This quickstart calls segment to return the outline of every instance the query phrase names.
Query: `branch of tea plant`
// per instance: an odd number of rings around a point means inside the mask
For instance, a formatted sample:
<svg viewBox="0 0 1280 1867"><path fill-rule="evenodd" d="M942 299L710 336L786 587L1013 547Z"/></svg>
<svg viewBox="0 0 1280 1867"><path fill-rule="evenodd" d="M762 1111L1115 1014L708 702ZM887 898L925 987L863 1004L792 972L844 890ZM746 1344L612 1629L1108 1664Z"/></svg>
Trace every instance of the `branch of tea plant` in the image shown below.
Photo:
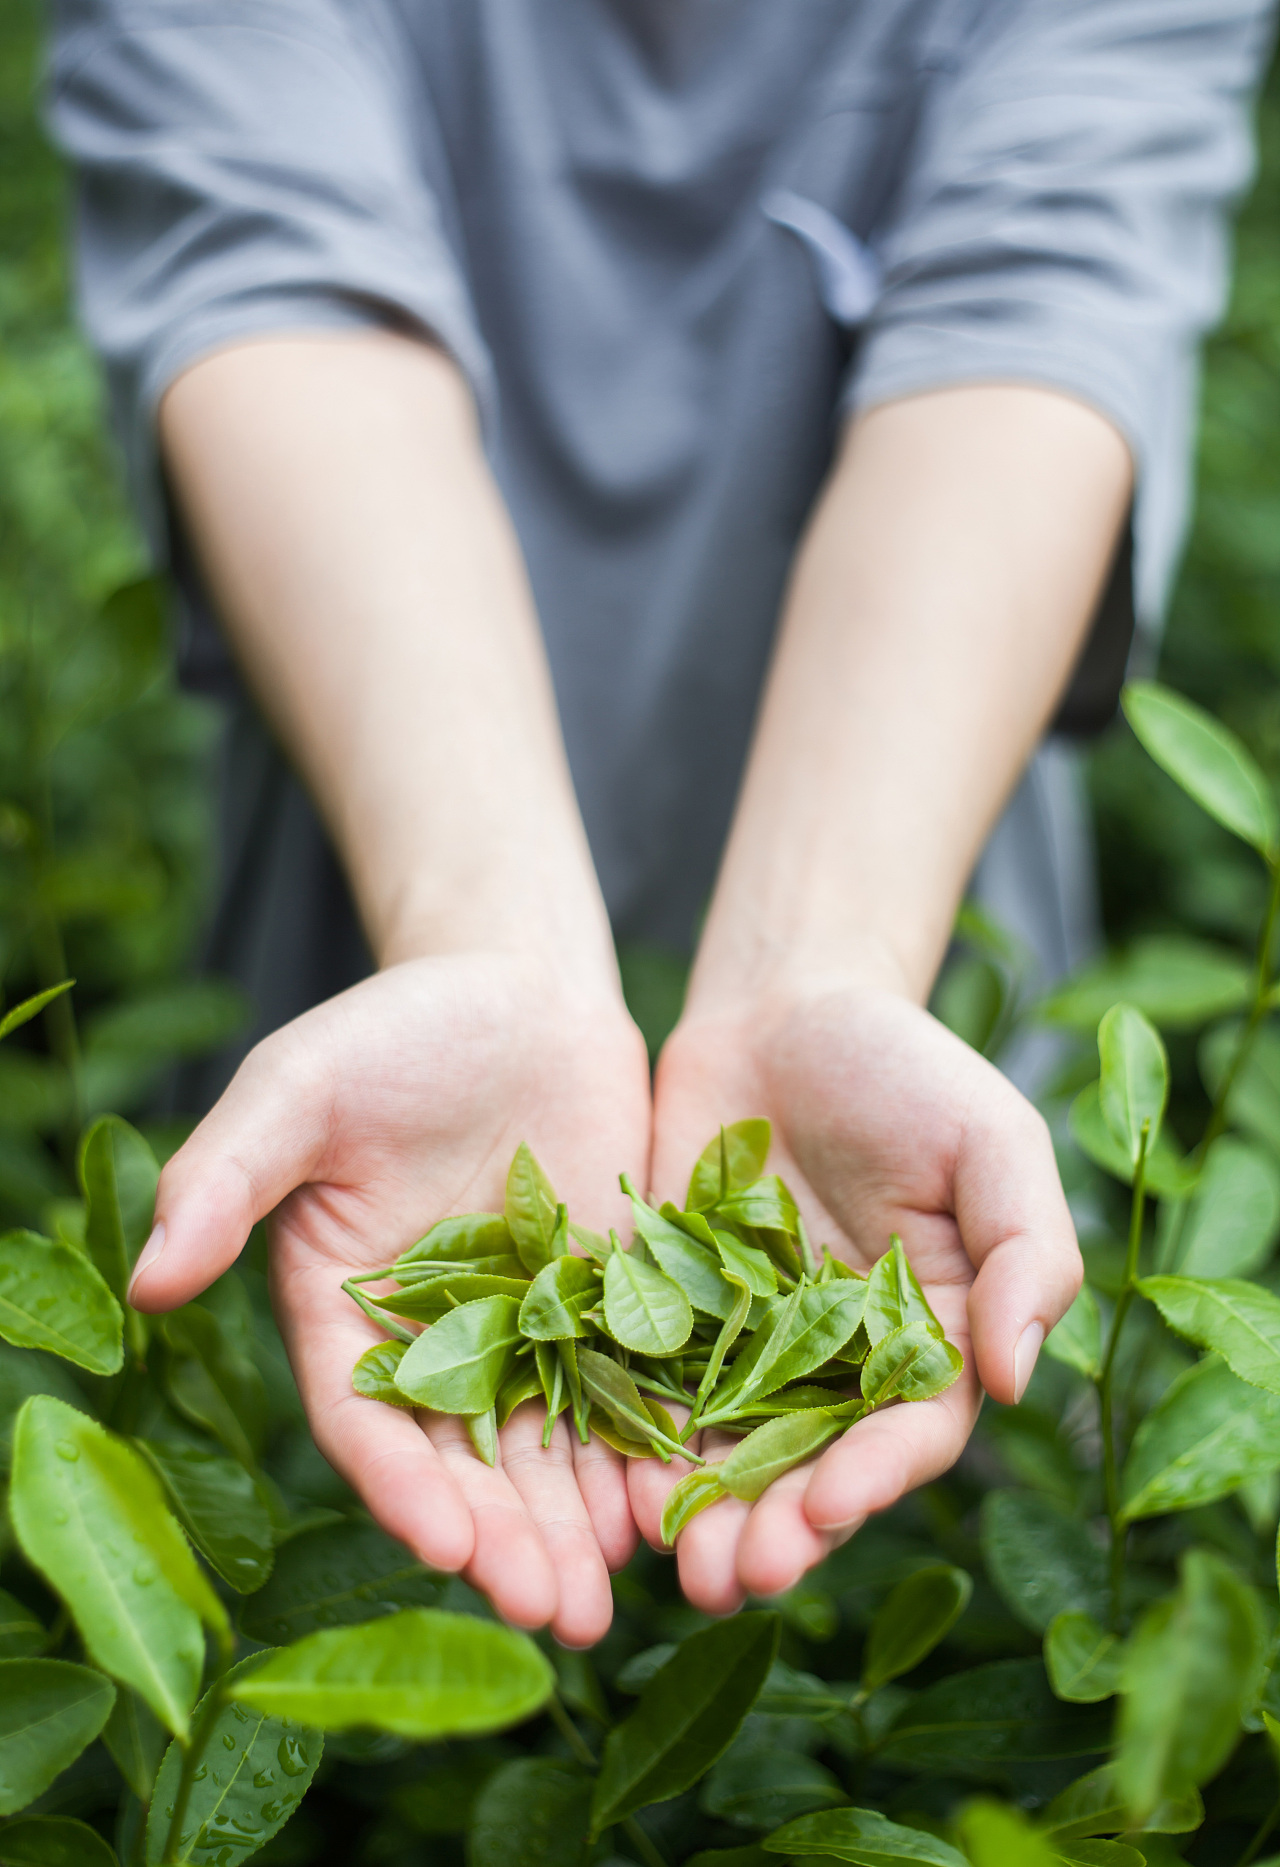
<svg viewBox="0 0 1280 1867"><path fill-rule="evenodd" d="M598 1767L597 1759L578 1730L558 1694L553 1694L547 1705L548 1714L565 1740L576 1760L589 1770L595 1771ZM665 1860L635 1819L628 1817L620 1824L646 1867L667 1867Z"/></svg>
<svg viewBox="0 0 1280 1867"><path fill-rule="evenodd" d="M1100 1402L1106 1508L1110 1526L1111 1547L1110 1552L1111 1615L1114 1626L1119 1624L1124 1570L1126 1531L1121 1523L1114 1423L1114 1368L1124 1322L1136 1292L1145 1198L1145 1177L1150 1121L1143 1124L1133 1183L1129 1235L1123 1286L1117 1301L1098 1385Z"/></svg>
<svg viewBox="0 0 1280 1867"><path fill-rule="evenodd" d="M207 1694L200 1714L183 1750L182 1766L171 1819L162 1854L162 1867L175 1867L179 1863L182 1829L199 1761L223 1704L221 1679L229 1664L230 1654L222 1653L218 1673Z"/></svg>
<svg viewBox="0 0 1280 1867"><path fill-rule="evenodd" d="M1193 1157L1197 1166L1202 1164L1210 1148L1225 1126L1229 1096L1268 1010L1268 1000L1272 985L1272 950L1280 907L1280 860L1270 864L1271 882L1267 907L1257 948L1253 999L1230 1062L1215 1097L1208 1122Z"/></svg>

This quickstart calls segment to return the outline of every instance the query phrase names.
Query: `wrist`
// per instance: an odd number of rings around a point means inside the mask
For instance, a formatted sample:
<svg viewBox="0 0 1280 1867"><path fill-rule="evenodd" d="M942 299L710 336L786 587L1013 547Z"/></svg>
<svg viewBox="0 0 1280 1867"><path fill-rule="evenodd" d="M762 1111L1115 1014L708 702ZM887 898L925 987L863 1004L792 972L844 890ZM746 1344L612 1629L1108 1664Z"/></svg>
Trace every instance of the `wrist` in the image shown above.
<svg viewBox="0 0 1280 1867"><path fill-rule="evenodd" d="M691 976L684 1009L684 1019L730 1017L751 1007L783 1007L832 992L867 991L887 994L920 1005L927 999L934 969L923 956L911 954L880 933L849 933L836 940L793 929L773 937L759 920L739 921L732 931L721 932L710 919Z"/></svg>

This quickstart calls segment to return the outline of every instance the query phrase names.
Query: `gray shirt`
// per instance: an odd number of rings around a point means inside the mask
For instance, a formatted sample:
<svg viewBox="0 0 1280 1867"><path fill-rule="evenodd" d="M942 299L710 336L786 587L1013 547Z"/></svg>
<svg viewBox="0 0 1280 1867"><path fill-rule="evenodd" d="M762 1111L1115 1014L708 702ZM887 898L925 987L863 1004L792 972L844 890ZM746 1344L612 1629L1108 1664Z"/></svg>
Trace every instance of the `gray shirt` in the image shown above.
<svg viewBox="0 0 1280 1867"><path fill-rule="evenodd" d="M1136 572L1140 615L1157 616L1182 525L1197 337L1221 310L1227 266L1225 207L1250 173L1247 107L1270 33L1267 0L58 0L52 58L51 123L77 168L80 281L86 324L102 356L137 498L159 554L174 550L154 449L154 407L169 381L202 353L266 332L392 326L429 334L452 351L473 384L540 607L572 768L604 891L618 931L683 944L710 885L735 792L788 566L845 412L942 385L997 380L1051 385L1096 406L1124 432L1137 459ZM217 673L220 652L193 602L189 660Z"/></svg>

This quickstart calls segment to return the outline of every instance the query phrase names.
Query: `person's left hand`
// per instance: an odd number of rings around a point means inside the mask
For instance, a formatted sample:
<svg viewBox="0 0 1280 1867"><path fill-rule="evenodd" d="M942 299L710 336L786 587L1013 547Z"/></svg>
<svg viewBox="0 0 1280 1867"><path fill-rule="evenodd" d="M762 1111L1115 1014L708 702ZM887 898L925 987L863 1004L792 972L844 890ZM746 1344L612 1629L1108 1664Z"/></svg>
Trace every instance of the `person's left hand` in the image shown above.
<svg viewBox="0 0 1280 1867"><path fill-rule="evenodd" d="M688 1175L709 1133L736 1119L767 1115L774 1127L769 1169L780 1173L796 1197L813 1240L865 1272L897 1233L939 1319L966 1359L957 1385L933 1400L888 1408L857 1423L816 1460L781 1477L753 1506L728 1497L696 1516L678 1539L679 1578L688 1600L708 1613L730 1613L748 1593L769 1597L787 1589L874 1513L946 1470L960 1455L976 1419L983 1389L1005 1404L1021 1398L1044 1336L1070 1305L1081 1283L1081 1261L1045 1122L996 1069L903 995L845 978L748 1004L687 1013L661 1055L655 1086L653 1197L683 1202ZM689 1466L642 1460L628 1468L632 1506L641 1531L656 1548L665 1495ZM705 1457L723 1457L735 1441L710 1431L694 1442Z"/></svg>

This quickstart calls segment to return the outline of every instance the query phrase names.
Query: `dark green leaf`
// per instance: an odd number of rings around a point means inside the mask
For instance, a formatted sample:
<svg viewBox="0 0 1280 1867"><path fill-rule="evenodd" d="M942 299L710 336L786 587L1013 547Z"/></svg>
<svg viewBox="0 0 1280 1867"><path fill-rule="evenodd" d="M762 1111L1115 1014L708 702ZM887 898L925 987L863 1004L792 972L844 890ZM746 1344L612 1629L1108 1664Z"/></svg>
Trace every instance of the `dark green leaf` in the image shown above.
<svg viewBox="0 0 1280 1867"><path fill-rule="evenodd" d="M366 1725L413 1739L483 1734L523 1721L541 1707L554 1688L553 1669L528 1636L477 1617L430 1610L410 1610L356 1626L318 1632L275 1654L230 1686L231 1699L277 1717L295 1719L328 1731Z"/></svg>
<svg viewBox="0 0 1280 1867"><path fill-rule="evenodd" d="M13 1425L23 1403L34 1394L47 1393L85 1412L89 1411L89 1403L63 1361L47 1354L16 1348L0 1342L0 1470L7 1471L10 1462Z"/></svg>
<svg viewBox="0 0 1280 1867"><path fill-rule="evenodd" d="M116 1853L88 1823L66 1817L33 1816L7 1824L0 1833L0 1858L7 1867L118 1867Z"/></svg>
<svg viewBox="0 0 1280 1867"><path fill-rule="evenodd" d="M1086 1613L1068 1611L1057 1615L1050 1624L1045 1637L1044 1656L1046 1669L1055 1694L1063 1700L1078 1703L1095 1703L1110 1697L1118 1690L1124 1654L1123 1642Z"/></svg>
<svg viewBox="0 0 1280 1867"><path fill-rule="evenodd" d="M521 1260L530 1275L534 1275L554 1257L558 1206L553 1188L527 1145L522 1142L509 1169L505 1200L505 1220Z"/></svg>
<svg viewBox="0 0 1280 1867"><path fill-rule="evenodd" d="M729 1192L750 1184L762 1174L767 1157L771 1135L770 1124L764 1120L745 1120L728 1125L708 1143L694 1168L685 1204L688 1211L705 1211L713 1206L723 1191ZM722 1149L726 1184L722 1190Z"/></svg>
<svg viewBox="0 0 1280 1867"><path fill-rule="evenodd" d="M622 1666L613 1682L616 1689L630 1695L638 1695L655 1675L673 1656L678 1649L675 1642L664 1642L638 1652Z"/></svg>
<svg viewBox="0 0 1280 1867"><path fill-rule="evenodd" d="M1121 701L1128 721L1150 756L1213 818L1267 857L1274 852L1278 838L1275 804L1264 776L1240 740L1202 708L1157 682L1129 682Z"/></svg>
<svg viewBox="0 0 1280 1867"><path fill-rule="evenodd" d="M914 1402L932 1399L953 1385L964 1368L962 1353L938 1333L935 1326L917 1320L877 1340L861 1369L862 1396L869 1410L895 1400Z"/></svg>
<svg viewBox="0 0 1280 1867"><path fill-rule="evenodd" d="M601 1284L598 1270L588 1261L571 1255L556 1259L544 1267L529 1286L521 1304L518 1320L520 1331L527 1339L553 1341L587 1336L591 1330L582 1320L583 1311L591 1307L600 1296Z"/></svg>
<svg viewBox="0 0 1280 1867"><path fill-rule="evenodd" d="M528 1276L505 1219L501 1214L471 1213L442 1219L423 1237L402 1254L391 1268L396 1275L406 1271L425 1272L444 1265L471 1269L484 1274L515 1277Z"/></svg>
<svg viewBox="0 0 1280 1867"><path fill-rule="evenodd" d="M272 1521L260 1483L239 1463L193 1447L142 1440L134 1442L160 1476L172 1507L199 1551L226 1583L242 1594L261 1588L271 1573L274 1556Z"/></svg>
<svg viewBox="0 0 1280 1867"><path fill-rule="evenodd" d="M755 1501L778 1476L809 1459L841 1431L844 1423L822 1410L808 1409L769 1421L746 1436L716 1469L724 1490L744 1501Z"/></svg>
<svg viewBox="0 0 1280 1867"><path fill-rule="evenodd" d="M31 1610L6 1591L0 1589L0 1660L32 1657L40 1653L48 1642L45 1628Z"/></svg>
<svg viewBox="0 0 1280 1867"><path fill-rule="evenodd" d="M395 1374L409 1344L394 1340L374 1344L359 1357L352 1370L352 1387L357 1394L411 1411L415 1403L395 1385Z"/></svg>
<svg viewBox="0 0 1280 1867"><path fill-rule="evenodd" d="M889 1251L875 1263L866 1285L866 1301L861 1321L873 1346L886 1335L911 1323L923 1323L940 1337L943 1333L912 1270L900 1240L895 1236Z"/></svg>
<svg viewBox="0 0 1280 1867"><path fill-rule="evenodd" d="M972 1594L973 1580L964 1570L948 1565L931 1565L913 1572L895 1586L875 1616L868 1638L864 1660L862 1683L867 1692L876 1690L915 1667L944 1638L968 1604Z"/></svg>
<svg viewBox="0 0 1280 1867"><path fill-rule="evenodd" d="M762 1845L768 1852L803 1859L813 1856L862 1864L867 1867L949 1867L967 1867L963 1856L952 1846L931 1834L895 1823L874 1810L849 1808L804 1816L767 1837Z"/></svg>
<svg viewBox="0 0 1280 1867"><path fill-rule="evenodd" d="M1061 1612L1077 1611L1105 1619L1109 1603L1105 1556L1085 1525L1044 1496L1027 1491L1006 1490L987 1494L981 1512L982 1553L989 1576L1013 1613L1028 1627L1041 1634Z"/></svg>
<svg viewBox="0 0 1280 1867"><path fill-rule="evenodd" d="M1182 1373L1138 1426L1122 1476L1122 1509L1127 1521L1198 1507L1230 1493L1244 1480L1280 1469L1280 1396L1251 1388L1214 1355Z"/></svg>
<svg viewBox="0 0 1280 1867"><path fill-rule="evenodd" d="M481 1754L451 1746L447 1755L441 1755L422 1774L391 1789L389 1805L418 1835L463 1834L470 1828L478 1796L502 1763L486 1750Z"/></svg>
<svg viewBox="0 0 1280 1867"><path fill-rule="evenodd" d="M1133 1162L1107 1126L1101 1111L1098 1083L1089 1085L1077 1095L1069 1110L1068 1121L1072 1137L1090 1160L1125 1184L1131 1184L1134 1176ZM1195 1170L1180 1155L1167 1129L1162 1127L1147 1155L1145 1170L1145 1183L1148 1191L1161 1197L1180 1199L1193 1190L1196 1182Z"/></svg>
<svg viewBox="0 0 1280 1867"><path fill-rule="evenodd" d="M1120 1794L1113 1764L1106 1764L1075 1780L1051 1802L1043 1817L1045 1828L1057 1838L1072 1839L1120 1833L1129 1826L1129 1814ZM1149 1833L1188 1834L1199 1828L1204 1820L1204 1808L1198 1790L1192 1789L1181 1797L1158 1804L1146 1818L1145 1829Z"/></svg>
<svg viewBox="0 0 1280 1867"><path fill-rule="evenodd" d="M71 988L76 982L69 979L27 998L11 1008L0 1017L0 1041L8 1036L15 1030L39 1014L46 1006Z"/></svg>
<svg viewBox="0 0 1280 1867"><path fill-rule="evenodd" d="M132 1267L151 1230L159 1172L152 1149L140 1134L117 1116L103 1116L87 1129L81 1141L78 1159L79 1181L86 1200L86 1242L90 1257L117 1298L123 1302Z"/></svg>
<svg viewBox="0 0 1280 1867"><path fill-rule="evenodd" d="M261 1374L212 1310L191 1302L163 1318L159 1330L168 1350L164 1381L169 1400L189 1420L213 1434L233 1456L246 1465L254 1465L263 1442L267 1411L266 1392Z"/></svg>
<svg viewBox="0 0 1280 1867"><path fill-rule="evenodd" d="M12 1047L0 1053L0 1127L13 1131L28 1131L33 1134L53 1135L66 1121L72 1108L72 1082L64 1066L55 1059Z"/></svg>
<svg viewBox="0 0 1280 1867"><path fill-rule="evenodd" d="M142 1803L149 1802L153 1792L155 1777L169 1739L168 1733L139 1694L126 1687L117 1688L116 1700L102 1734L104 1743L129 1787Z"/></svg>
<svg viewBox="0 0 1280 1867"><path fill-rule="evenodd" d="M198 1867L236 1867L265 1844L289 1820L309 1788L324 1751L321 1732L287 1718L272 1717L233 1700L220 1708L205 1741L201 1764L190 1795L175 1856L168 1857ZM146 1858L149 1867L156 1867L163 1857L181 1771L182 1755L177 1743L170 1745L158 1774L148 1822ZM229 1670L222 1684L232 1691L260 1668L264 1656L257 1653Z"/></svg>
<svg viewBox="0 0 1280 1867"><path fill-rule="evenodd" d="M357 1521L328 1524L292 1538L277 1551L274 1570L264 1588L240 1605L239 1626L249 1639L282 1646L319 1629L353 1624L405 1608L432 1606L439 1594L431 1575L399 1543L371 1523Z"/></svg>
<svg viewBox="0 0 1280 1867"><path fill-rule="evenodd" d="M1244 1059L1235 1071L1225 1107L1229 1121L1262 1143L1272 1154L1280 1150L1280 1030L1264 1027L1253 1035ZM1210 1096L1215 1098L1223 1086L1227 1071L1232 1068L1242 1033L1240 1024L1234 1020L1207 1032L1199 1048L1199 1067Z"/></svg>
<svg viewBox="0 0 1280 1867"><path fill-rule="evenodd" d="M728 1747L762 1687L776 1654L779 1626L776 1615L749 1613L713 1625L689 1637L643 1690L634 1712L608 1735L592 1802L593 1834L645 1805L677 1796L701 1778Z"/></svg>
<svg viewBox="0 0 1280 1867"><path fill-rule="evenodd" d="M49 1240L27 1231L13 1231L0 1235L0 1336L15 1346L49 1351L100 1376L116 1372L123 1362L123 1314L110 1289L82 1253L61 1240Z"/></svg>
<svg viewBox="0 0 1280 1867"><path fill-rule="evenodd" d="M1159 1310L1173 1331L1202 1347L1218 1353L1240 1379L1274 1394L1280 1394L1280 1299L1253 1283L1232 1279L1212 1280L1170 1276L1154 1276L1140 1280L1138 1288Z"/></svg>
<svg viewBox="0 0 1280 1867"><path fill-rule="evenodd" d="M1255 1689L1262 1658L1262 1631L1256 1598L1221 1559L1203 1550L1190 1550L1183 1558L1178 1593L1147 1610L1133 1632L1126 1661L1119 1723L1116 1780L1134 1825L1139 1828L1162 1800L1183 1796L1215 1774L1236 1743L1242 1716Z"/></svg>
<svg viewBox="0 0 1280 1867"><path fill-rule="evenodd" d="M510 1370L520 1341L519 1304L513 1297L493 1296L459 1307L425 1330L408 1349L396 1372L396 1384L417 1404L443 1412L473 1414L487 1411L495 1402L499 1389Z"/></svg>
<svg viewBox="0 0 1280 1867"><path fill-rule="evenodd" d="M683 1290L660 1270L639 1260L635 1255L616 1247L604 1267L604 1313L606 1326L613 1339L635 1353L663 1356L675 1352L687 1341L693 1326L692 1308Z"/></svg>
<svg viewBox="0 0 1280 1867"><path fill-rule="evenodd" d="M1101 1324L1097 1301L1090 1286L1085 1283L1070 1308L1051 1331L1045 1343L1045 1351L1054 1359L1093 1380L1100 1379L1102 1357Z"/></svg>
<svg viewBox="0 0 1280 1867"><path fill-rule="evenodd" d="M1176 1271L1194 1277L1249 1277L1269 1259L1280 1227L1280 1171L1268 1152L1226 1134L1213 1145L1181 1226Z"/></svg>
<svg viewBox="0 0 1280 1867"><path fill-rule="evenodd" d="M755 1707L757 1714L790 1717L801 1717L824 1720L848 1710L849 1693L812 1674L800 1672L780 1661L775 1661Z"/></svg>
<svg viewBox="0 0 1280 1867"><path fill-rule="evenodd" d="M508 1762L491 1776L478 1796L468 1839L468 1867L578 1867L585 1861L593 1780L576 1767L550 1758L530 1757Z"/></svg>
<svg viewBox="0 0 1280 1867"><path fill-rule="evenodd" d="M763 1830L810 1812L830 1808L848 1801L844 1790L829 1770L805 1753L783 1749L753 1750L732 1750L714 1766L705 1781L700 1800L701 1809L736 1826Z"/></svg>
<svg viewBox="0 0 1280 1867"><path fill-rule="evenodd" d="M1148 1150L1160 1131L1168 1095L1169 1080L1168 1059L1158 1032L1136 1007L1122 1003L1110 1007L1097 1030L1101 1068L1098 1105L1111 1135L1135 1168L1143 1146L1144 1131Z"/></svg>
<svg viewBox="0 0 1280 1867"><path fill-rule="evenodd" d="M1085 1755L1106 1749L1110 1731L1109 1715L1104 1709L1061 1704L1050 1691L1040 1660L1002 1660L945 1677L913 1697L895 1719L882 1745L884 1760L907 1768L942 1770Z"/></svg>
<svg viewBox="0 0 1280 1867"><path fill-rule="evenodd" d="M13 1659L0 1661L0 1814L9 1814L28 1806L88 1746L105 1724L115 1696L110 1681L88 1667L51 1659Z"/></svg>
<svg viewBox="0 0 1280 1867"><path fill-rule="evenodd" d="M1122 1000L1134 1005L1158 1027L1187 1031L1246 1005L1253 986L1252 969L1239 954L1210 943L1176 934L1151 936L1137 942L1122 955L1108 957L1053 992L1040 1008L1041 1018L1091 1035L1109 1007Z"/></svg>

